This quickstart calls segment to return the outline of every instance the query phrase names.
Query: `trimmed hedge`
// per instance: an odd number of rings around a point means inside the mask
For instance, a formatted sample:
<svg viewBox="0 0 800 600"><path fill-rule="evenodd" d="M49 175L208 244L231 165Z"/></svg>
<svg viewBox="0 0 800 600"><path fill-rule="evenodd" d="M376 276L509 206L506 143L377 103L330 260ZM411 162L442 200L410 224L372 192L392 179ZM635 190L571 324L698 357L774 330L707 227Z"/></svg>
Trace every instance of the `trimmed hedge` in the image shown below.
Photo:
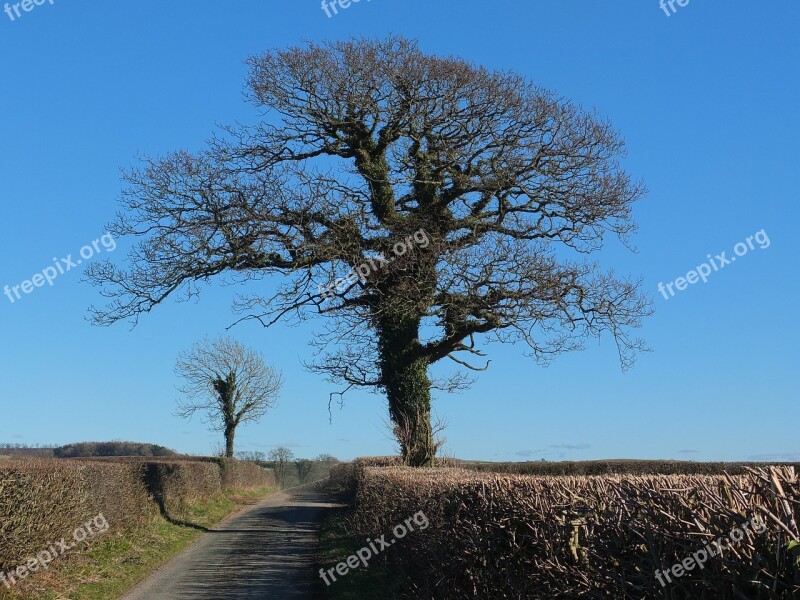
<svg viewBox="0 0 800 600"><path fill-rule="evenodd" d="M189 503L214 496L223 490L220 466L211 462L198 462L182 461L178 462L162 461L141 461L142 479L147 491L164 516L171 519L180 519L184 517L186 508Z"/></svg>
<svg viewBox="0 0 800 600"><path fill-rule="evenodd" d="M800 471L800 463L704 462L658 460L626 460L535 462L485 462L471 461L449 458L437 459L436 468L460 468L485 473L545 476L652 475L740 475L748 473L748 469L791 466ZM351 468L358 470L367 467L402 467L402 459L398 456L357 457L353 462L339 465L334 476L340 477ZM353 472L349 475L352 484Z"/></svg>
<svg viewBox="0 0 800 600"><path fill-rule="evenodd" d="M243 461L232 459L217 459L218 464L220 465L222 486L226 488L271 487L279 487L273 470L264 468L252 462Z"/></svg>
<svg viewBox="0 0 800 600"><path fill-rule="evenodd" d="M432 524L428 529L410 534L379 555L381 561L411 583L413 598L561 599L596 598L640 600L658 598L673 600L791 599L800 597L800 546L789 547L792 540L800 540L800 483L793 467L756 469L739 476L636 476L558 477L500 476L459 469L360 468L357 464L337 474L358 484L352 527L357 537L391 537L392 528L422 510ZM756 515L767 521L767 530L760 535L750 532L721 556L709 558L702 569L694 569L662 588L655 576L656 570L668 570L719 537L726 535Z"/></svg>
<svg viewBox="0 0 800 600"><path fill-rule="evenodd" d="M141 477L141 468L137 465L103 464L92 463L72 464L62 460L37 460L33 461L0 463L0 570L10 570L63 537L69 538L77 527L101 513L113 529L134 528L157 513L155 505L149 501L148 494Z"/></svg>
<svg viewBox="0 0 800 600"><path fill-rule="evenodd" d="M733 475L745 474L749 468L768 468L772 466L794 466L800 470L800 463L766 463L738 462L734 463L655 460L606 460L604 461L595 461L525 462L489 463L466 461L457 461L457 466L481 472L547 476L558 476L563 475L574 476L611 475L719 475L726 473Z"/></svg>
<svg viewBox="0 0 800 600"><path fill-rule="evenodd" d="M133 457L96 460L53 459L22 461L5 461L0 464L0 571L14 568L55 541L71 536L75 528L101 513L114 531L134 529L159 512L168 519L181 520L189 503L212 497L225 489L239 489L272 486L277 487L273 473L252 463L224 459L180 460Z"/></svg>

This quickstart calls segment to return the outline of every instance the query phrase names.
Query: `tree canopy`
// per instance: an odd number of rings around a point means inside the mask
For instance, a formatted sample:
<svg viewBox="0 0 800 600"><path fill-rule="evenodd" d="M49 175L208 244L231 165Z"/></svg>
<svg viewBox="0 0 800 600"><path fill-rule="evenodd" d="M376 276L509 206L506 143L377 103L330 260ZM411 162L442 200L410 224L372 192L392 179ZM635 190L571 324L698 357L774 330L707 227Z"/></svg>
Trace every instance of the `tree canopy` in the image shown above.
<svg viewBox="0 0 800 600"><path fill-rule="evenodd" d="M267 364L259 353L228 337L199 342L189 351L181 354L175 366L176 373L184 382L180 389L184 398L179 401L177 415L188 419L199 411L213 429L224 432L226 446L225 456L232 458L235 454L234 445L237 428L244 423L259 421L276 403L282 384L282 375Z"/></svg>
<svg viewBox="0 0 800 600"><path fill-rule="evenodd" d="M111 301L93 313L99 325L139 317L173 295L193 296L201 283L219 277L239 282L277 275L280 284L273 295L241 295L234 305L240 316L266 325L323 316L325 331L316 341L321 355L310 367L345 385L383 390L407 464L432 464L436 447L430 422L431 389L458 390L471 383L470 372L487 368L486 347L491 342L524 344L533 358L544 364L563 352L581 348L586 339L609 334L616 342L623 367L630 366L644 344L630 333L651 310L636 281L602 270L589 258L611 234L626 244L635 227L630 211L644 191L619 165L625 148L621 137L607 120L513 73L492 71L457 58L426 55L413 41L394 37L380 40L354 40L275 50L250 58L249 99L264 115L256 124L228 127L198 153L179 151L165 157L145 159L142 166L127 172L122 212L110 232L139 239L125 267L108 262L91 264L88 275ZM444 380L430 380L429 367L446 358L456 369ZM417 234L426 244L411 244Z"/></svg>

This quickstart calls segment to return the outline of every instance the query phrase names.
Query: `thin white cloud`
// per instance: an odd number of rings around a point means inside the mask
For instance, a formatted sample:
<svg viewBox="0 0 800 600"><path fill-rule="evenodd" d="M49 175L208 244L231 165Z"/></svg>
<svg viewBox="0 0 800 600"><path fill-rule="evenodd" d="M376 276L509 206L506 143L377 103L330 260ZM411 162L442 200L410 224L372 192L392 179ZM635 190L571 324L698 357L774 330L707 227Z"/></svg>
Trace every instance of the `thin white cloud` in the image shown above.
<svg viewBox="0 0 800 600"><path fill-rule="evenodd" d="M772 454L765 454L749 456L747 460L763 462L800 462L800 454L796 453L776 453Z"/></svg>
<svg viewBox="0 0 800 600"><path fill-rule="evenodd" d="M576 444L563 444L553 445L549 446L549 448L569 450L578 450L591 448L591 444L581 443Z"/></svg>
<svg viewBox="0 0 800 600"><path fill-rule="evenodd" d="M593 447L589 443L566 443L564 444L551 444L546 448L534 450L522 450L515 453L515 455L524 458L565 458L568 451L583 450Z"/></svg>

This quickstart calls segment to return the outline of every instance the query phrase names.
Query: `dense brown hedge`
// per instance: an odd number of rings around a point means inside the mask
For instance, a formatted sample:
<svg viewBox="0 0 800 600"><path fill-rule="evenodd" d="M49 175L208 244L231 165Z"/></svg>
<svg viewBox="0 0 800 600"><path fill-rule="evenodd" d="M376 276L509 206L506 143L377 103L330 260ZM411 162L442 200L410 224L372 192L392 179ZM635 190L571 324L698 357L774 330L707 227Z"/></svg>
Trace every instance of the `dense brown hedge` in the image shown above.
<svg viewBox="0 0 800 600"><path fill-rule="evenodd" d="M142 470L142 477L148 492L158 506L164 516L178 521L184 518L186 505L199 499L209 497L226 489L269 487L278 487L273 471L250 462L216 457L178 457L158 458L136 457L104 457L96 459L77 459L75 461L131 464L140 466Z"/></svg>
<svg viewBox="0 0 800 600"><path fill-rule="evenodd" d="M719 475L726 473L733 475L745 474L748 468L767 468L771 466L794 466L800 470L800 464L785 463L719 462L702 462L655 460L605 460L595 461L525 462L490 463L467 461L457 461L457 466L468 469L483 472L527 475L554 476L562 475L581 476L622 474L641 475Z"/></svg>
<svg viewBox="0 0 800 600"><path fill-rule="evenodd" d="M342 463L338 463L331 467L329 474L329 478L333 484L346 489L351 494L355 494L358 486L358 480L362 476L365 469L371 467L402 467L402 460L400 456L377 456L375 457L363 457L357 458L350 462ZM463 461L456 459L445 458L437 460L436 468L450 468L461 467Z"/></svg>
<svg viewBox="0 0 800 600"><path fill-rule="evenodd" d="M70 537L75 529L101 512L113 529L122 529L134 527L155 513L156 507L150 500L142 480L140 467L136 465L85 463L77 464L59 460L33 460L22 462L0 462L0 570L16 567L26 559L64 537Z"/></svg>
<svg viewBox="0 0 800 600"><path fill-rule="evenodd" d="M552 476L632 475L721 475L725 473L732 475L742 475L752 468L767 468L773 466L793 466L800 472L800 463L707 462L656 460L625 460L534 462L490 462L470 461L451 458L439 458L436 463L438 468L456 467L480 472L525 475ZM403 466L399 456L361 457L348 464L354 468ZM339 468L339 475L347 471L348 465Z"/></svg>
<svg viewBox="0 0 800 600"><path fill-rule="evenodd" d="M254 463L250 462L231 459L217 459L221 469L222 485L226 488L269 487L278 487L277 481L273 470L264 468Z"/></svg>
<svg viewBox="0 0 800 600"><path fill-rule="evenodd" d="M408 536L381 554L381 559L413 583L415 598L569 599L582 598L731 600L744 598L785 599L800 597L800 570L798 549L788 550L788 541L800 539L800 484L793 468L760 469L743 476L630 476L568 477L499 476L454 469L408 469L394 468L352 468L347 475L359 481L353 527L359 537L391 536L392 528L422 509L432 526ZM655 577L656 570L667 570L720 536L725 536L756 514L768 521L768 530L760 536L750 533L728 551L662 588Z"/></svg>
<svg viewBox="0 0 800 600"><path fill-rule="evenodd" d="M101 513L114 531L133 529L159 512L169 519L182 521L188 503L211 497L227 488L278 487L271 471L247 462L221 459L181 460L133 457L97 461L61 459L10 461L0 463L0 570L14 568L32 555L46 548L48 544L69 536L81 524Z"/></svg>
<svg viewBox="0 0 800 600"><path fill-rule="evenodd" d="M210 462L188 461L171 462L165 461L141 461L143 483L165 517L177 520L184 518L187 505L192 502L218 494L222 489L221 469L217 464Z"/></svg>

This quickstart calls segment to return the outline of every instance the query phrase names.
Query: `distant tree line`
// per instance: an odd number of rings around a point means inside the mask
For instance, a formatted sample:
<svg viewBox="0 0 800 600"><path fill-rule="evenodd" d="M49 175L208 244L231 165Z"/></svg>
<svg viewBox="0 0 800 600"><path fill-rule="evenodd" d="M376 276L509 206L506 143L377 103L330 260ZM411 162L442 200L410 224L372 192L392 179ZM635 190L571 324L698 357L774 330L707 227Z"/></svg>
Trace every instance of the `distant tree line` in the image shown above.
<svg viewBox="0 0 800 600"><path fill-rule="evenodd" d="M332 466L340 461L330 454L323 453L314 459L296 458L293 451L283 446L272 449L268 454L258 451L240 451L235 454L237 459L255 462L273 470L277 480L282 488L290 487L294 485L301 485L326 478Z"/></svg>
<svg viewBox="0 0 800 600"><path fill-rule="evenodd" d="M0 442L0 449L53 449L59 446L55 444L40 444L36 443L32 444L3 442Z"/></svg>
<svg viewBox="0 0 800 600"><path fill-rule="evenodd" d="M178 455L175 451L159 445L133 442L118 442L88 442L76 443L58 447L53 450L54 455L59 458L122 456L150 456L154 457L173 456Z"/></svg>

